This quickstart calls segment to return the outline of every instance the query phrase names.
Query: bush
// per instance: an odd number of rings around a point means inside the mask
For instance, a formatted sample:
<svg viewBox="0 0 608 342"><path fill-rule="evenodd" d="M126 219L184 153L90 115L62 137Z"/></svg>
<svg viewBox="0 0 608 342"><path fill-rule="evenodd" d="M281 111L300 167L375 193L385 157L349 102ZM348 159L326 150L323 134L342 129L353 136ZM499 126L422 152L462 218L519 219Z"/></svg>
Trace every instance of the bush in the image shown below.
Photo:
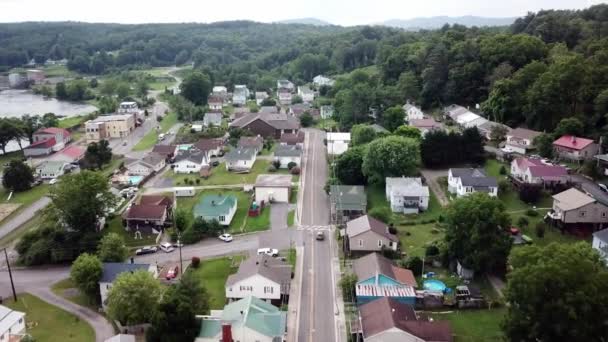
<svg viewBox="0 0 608 342"><path fill-rule="evenodd" d="M546 224L543 222L538 222L535 227L535 232L537 237L539 238L543 238L545 234L546 228Z"/></svg>
<svg viewBox="0 0 608 342"><path fill-rule="evenodd" d="M197 178L196 180L196 184L199 185L200 185L201 180L199 179L201 178Z"/></svg>
<svg viewBox="0 0 608 342"><path fill-rule="evenodd" d="M273 173L277 171L277 168L273 165L269 165L267 171Z"/></svg>
<svg viewBox="0 0 608 342"><path fill-rule="evenodd" d="M290 170L297 166L297 163L293 162L289 162L287 166L288 169Z"/></svg>
<svg viewBox="0 0 608 342"><path fill-rule="evenodd" d="M353 302L355 299L355 287L358 280L356 275L352 274L347 274L343 276L339 283L345 302Z"/></svg>
<svg viewBox="0 0 608 342"><path fill-rule="evenodd" d="M518 219L517 224L522 227L527 227L529 223L528 217L522 216Z"/></svg>
<svg viewBox="0 0 608 342"><path fill-rule="evenodd" d="M422 273L423 266L423 262L421 258L417 256L416 256L408 258L405 264L407 268L411 270L415 276L420 276Z"/></svg>
<svg viewBox="0 0 608 342"><path fill-rule="evenodd" d="M425 252L426 256L434 256L439 255L439 248L435 245L431 245L427 247Z"/></svg>
<svg viewBox="0 0 608 342"><path fill-rule="evenodd" d="M390 208L386 207L379 207L373 209L368 212L368 215L388 224L391 219L392 215Z"/></svg>
<svg viewBox="0 0 608 342"><path fill-rule="evenodd" d="M522 185L519 190L519 197L523 202L528 203L534 203L538 202L541 196L542 192L542 190L540 186L532 185Z"/></svg>
<svg viewBox="0 0 608 342"><path fill-rule="evenodd" d="M381 254L386 258L391 259L397 259L400 257L399 252L390 248L385 247L387 246L382 246L381 250Z"/></svg>
<svg viewBox="0 0 608 342"><path fill-rule="evenodd" d="M281 165L281 163L279 159L274 159L276 160L273 160L271 164L276 168L274 169L279 169Z"/></svg>
<svg viewBox="0 0 608 342"><path fill-rule="evenodd" d="M191 262L191 266L195 269L197 269L200 265L200 258L198 257L192 257Z"/></svg>
<svg viewBox="0 0 608 342"><path fill-rule="evenodd" d="M502 165L499 171L500 175L506 175L507 173L507 171L504 165Z"/></svg>
<svg viewBox="0 0 608 342"><path fill-rule="evenodd" d="M389 229L389 233L395 235L397 234L397 230L392 223L391 225L390 223Z"/></svg>
<svg viewBox="0 0 608 342"><path fill-rule="evenodd" d="M508 191L511 185L509 181L507 180L502 180L498 182L498 189L499 193L504 193Z"/></svg>
<svg viewBox="0 0 608 342"><path fill-rule="evenodd" d="M289 174L295 175L299 175L301 173L301 169L300 168L296 166L296 167L291 168L289 172L291 173Z"/></svg>
<svg viewBox="0 0 608 342"><path fill-rule="evenodd" d="M528 209L525 214L528 216L533 217L537 217L539 214L539 212L533 209Z"/></svg>

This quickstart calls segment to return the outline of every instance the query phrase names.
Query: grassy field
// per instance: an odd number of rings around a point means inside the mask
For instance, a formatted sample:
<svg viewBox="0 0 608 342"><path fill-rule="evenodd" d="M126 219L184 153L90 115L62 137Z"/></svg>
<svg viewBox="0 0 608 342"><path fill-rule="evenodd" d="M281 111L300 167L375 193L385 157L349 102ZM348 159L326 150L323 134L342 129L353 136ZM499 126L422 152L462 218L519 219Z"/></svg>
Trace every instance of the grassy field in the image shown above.
<svg viewBox="0 0 608 342"><path fill-rule="evenodd" d="M446 320L450 321L455 337L455 342L471 342L494 341L499 341L503 339L503 334L500 328L500 324L506 313L506 309L502 308L501 309L461 311L455 311L448 313L434 313L430 315L437 320Z"/></svg>
<svg viewBox="0 0 608 342"><path fill-rule="evenodd" d="M209 295L210 305L210 309L223 309L226 301L225 292L225 284L229 275L236 273L239 263L243 259L240 255L235 257L228 257L203 261L201 263L197 269L190 267L187 271L192 273L206 289Z"/></svg>
<svg viewBox="0 0 608 342"><path fill-rule="evenodd" d="M320 119L315 123L315 127L324 130L330 131L334 130L338 128L338 126L337 122L332 119Z"/></svg>
<svg viewBox="0 0 608 342"><path fill-rule="evenodd" d="M20 294L16 303L11 300L7 301L3 304L15 310L25 312L28 325L27 332L38 342L70 341L79 342L90 342L95 341L95 334L93 329L88 323L81 320L76 316L52 305L51 305L32 295L26 294Z"/></svg>
<svg viewBox="0 0 608 342"><path fill-rule="evenodd" d="M290 210L288 213L287 219L287 223L288 227L290 227L294 226L295 220L295 210Z"/></svg>
<svg viewBox="0 0 608 342"><path fill-rule="evenodd" d="M171 112L166 115L160 123L160 132L153 130L151 131L142 138L139 143L134 146L133 150L138 151L150 149L158 142L158 134L165 133L171 129L177 122L177 115L175 112Z"/></svg>
<svg viewBox="0 0 608 342"><path fill-rule="evenodd" d="M86 120L86 116L75 116L71 117L65 118L59 121L59 125L57 125L61 128L66 128L66 129L74 127L82 124Z"/></svg>
<svg viewBox="0 0 608 342"><path fill-rule="evenodd" d="M52 292L61 297L83 307L87 307L93 311L97 311L98 305L91 300L90 298L83 294L78 290L73 282L70 278L66 278L52 285L51 288ZM73 295L69 295L65 292L73 292Z"/></svg>
<svg viewBox="0 0 608 342"><path fill-rule="evenodd" d="M196 175L170 173L175 185L185 185L184 180L187 179L194 181L200 178L200 185L222 185L245 184L254 184L258 175L268 173L267 169L270 164L270 162L266 160L257 160L249 173L240 174L227 171L226 169L225 162L212 169L212 175L207 179L203 179Z"/></svg>
<svg viewBox="0 0 608 342"><path fill-rule="evenodd" d="M15 192L9 201L7 201L10 191L7 190L0 186L0 200L6 203L19 204L20 206L14 211L9 215L4 218L1 222L5 221L13 217L38 200L44 196L48 194L49 186L48 184L40 184L42 185L35 186L31 189L23 192Z"/></svg>
<svg viewBox="0 0 608 342"><path fill-rule="evenodd" d="M263 209L262 214L257 217L248 217L248 209L251 202L251 195L242 191L228 191L206 190L197 193L197 195L193 197L182 197L178 198L177 205L179 209L185 209L188 213L189 220L188 225L192 224L194 220L193 211L194 206L197 204L204 195L219 194L236 196L237 200L237 210L229 226L229 232L234 233L239 233L266 230L270 227L270 206Z"/></svg>

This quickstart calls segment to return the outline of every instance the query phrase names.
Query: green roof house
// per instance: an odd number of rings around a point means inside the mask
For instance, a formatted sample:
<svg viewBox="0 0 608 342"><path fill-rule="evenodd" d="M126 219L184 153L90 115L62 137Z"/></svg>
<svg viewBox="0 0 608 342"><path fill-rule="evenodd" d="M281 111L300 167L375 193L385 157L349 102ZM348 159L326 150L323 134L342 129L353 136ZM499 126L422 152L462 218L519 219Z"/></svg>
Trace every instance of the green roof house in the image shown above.
<svg viewBox="0 0 608 342"><path fill-rule="evenodd" d="M237 209L237 198L233 195L226 195L215 194L211 195L204 195L196 205L193 210L195 218L201 217L205 220L210 221L216 219L221 225L228 226L231 222Z"/></svg>
<svg viewBox="0 0 608 342"><path fill-rule="evenodd" d="M63 175L64 173L66 163L61 161L45 161L36 167L36 175L42 179L51 179L59 177Z"/></svg>
<svg viewBox="0 0 608 342"><path fill-rule="evenodd" d="M332 214L339 223L345 223L350 220L360 217L366 213L367 199L364 186L340 185L332 185L330 188L330 201L332 208Z"/></svg>
<svg viewBox="0 0 608 342"><path fill-rule="evenodd" d="M282 312L276 307L251 295L238 301L233 302L225 306L223 311L212 311L210 316L203 316L200 332L195 342L216 342L221 340L222 336L222 325L230 325L233 341L249 341L272 342L285 340L286 336L286 312Z"/></svg>

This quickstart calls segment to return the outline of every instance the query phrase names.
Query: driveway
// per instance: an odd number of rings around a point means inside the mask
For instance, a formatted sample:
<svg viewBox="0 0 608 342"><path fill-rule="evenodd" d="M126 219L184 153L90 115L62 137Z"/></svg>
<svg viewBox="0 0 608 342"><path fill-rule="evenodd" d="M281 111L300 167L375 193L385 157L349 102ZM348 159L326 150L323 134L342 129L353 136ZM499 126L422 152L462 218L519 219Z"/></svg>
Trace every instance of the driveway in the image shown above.
<svg viewBox="0 0 608 342"><path fill-rule="evenodd" d="M285 203L272 203L271 206L270 220L271 230L274 231L287 229L287 219L289 208L289 204Z"/></svg>
<svg viewBox="0 0 608 342"><path fill-rule="evenodd" d="M579 174L572 174L571 177L572 182L576 183L585 191L589 193L597 200L605 205L608 205L608 193L601 190L595 182Z"/></svg>
<svg viewBox="0 0 608 342"><path fill-rule="evenodd" d="M433 170L429 169L424 169L420 171L423 176L426 180L427 185L428 185L435 195L439 202L442 206L446 206L449 204L449 200L441 185L439 183L438 179L442 177L448 177L448 170L446 169Z"/></svg>

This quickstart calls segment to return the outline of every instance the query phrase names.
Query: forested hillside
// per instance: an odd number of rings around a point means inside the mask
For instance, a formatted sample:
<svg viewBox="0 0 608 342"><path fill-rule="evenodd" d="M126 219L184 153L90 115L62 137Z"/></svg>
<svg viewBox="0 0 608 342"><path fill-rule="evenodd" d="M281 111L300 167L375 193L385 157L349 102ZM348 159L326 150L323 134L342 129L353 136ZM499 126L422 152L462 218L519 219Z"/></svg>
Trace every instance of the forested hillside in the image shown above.
<svg viewBox="0 0 608 342"><path fill-rule="evenodd" d="M307 82L316 74L343 75L324 100L335 104L341 126L348 128L354 123L367 120L370 107L376 109L381 120L385 109L412 100L428 110L454 103L473 107L479 103L483 113L490 118L514 126L524 124L534 129L551 131L564 117L578 117L585 125L585 133L594 137L604 133L608 108L608 5L598 5L582 11L541 11L516 20L509 28L468 28L457 25L447 25L438 30L412 32L382 27L358 27L350 28L289 24L263 24L244 21L209 24L174 24L126 25L70 23L29 23L0 25L0 64L5 69L23 64L30 58L40 60L68 58L68 68L86 74L99 74L147 66L163 66L190 62L208 74L213 82L229 85L243 83L254 89L271 89L278 77L287 77L298 83Z"/></svg>

